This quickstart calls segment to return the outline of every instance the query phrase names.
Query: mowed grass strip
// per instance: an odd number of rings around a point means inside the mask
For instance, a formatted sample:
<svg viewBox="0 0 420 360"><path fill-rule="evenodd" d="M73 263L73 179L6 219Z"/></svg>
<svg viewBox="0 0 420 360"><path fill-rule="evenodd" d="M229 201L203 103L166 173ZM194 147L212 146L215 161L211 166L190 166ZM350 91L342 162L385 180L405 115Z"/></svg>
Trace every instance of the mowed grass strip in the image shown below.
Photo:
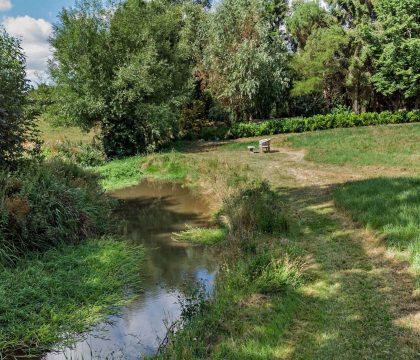
<svg viewBox="0 0 420 360"><path fill-rule="evenodd" d="M401 177L389 178L385 177L347 183L337 188L334 192L334 198L337 204L350 214L354 220L364 225L369 229L378 232L385 237L386 245L391 249L403 252L415 270L420 273L420 177Z"/></svg>
<svg viewBox="0 0 420 360"><path fill-rule="evenodd" d="M0 354L5 354L9 350L20 350L27 355L39 355L40 351L61 344L71 343L77 335L87 330L106 316L118 312L119 307L128 303L133 297L141 288L141 266L144 256L144 251L142 247L109 238L98 240L90 240L77 245L64 245L48 251L44 254L22 260L16 268L1 268L0 273Z"/></svg>
<svg viewBox="0 0 420 360"><path fill-rule="evenodd" d="M313 132L288 136L288 144L295 148L306 149L307 151L306 159L312 161L323 163L341 165L378 166L405 168L420 171L420 124L406 124L404 125L388 125L372 127L327 130L320 132Z"/></svg>

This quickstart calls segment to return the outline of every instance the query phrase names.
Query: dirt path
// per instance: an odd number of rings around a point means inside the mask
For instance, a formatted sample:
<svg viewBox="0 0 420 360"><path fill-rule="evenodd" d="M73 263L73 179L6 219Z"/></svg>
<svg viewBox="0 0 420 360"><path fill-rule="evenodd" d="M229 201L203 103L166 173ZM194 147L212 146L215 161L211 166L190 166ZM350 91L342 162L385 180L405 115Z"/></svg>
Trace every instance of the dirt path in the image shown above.
<svg viewBox="0 0 420 360"><path fill-rule="evenodd" d="M308 282L302 291L299 307L284 339L279 339L278 352L274 352L274 358L283 359L420 359L420 294L415 289L415 279L407 264L401 262L382 245L380 239L354 223L334 205L331 192L334 186L350 181L381 176L401 176L410 173L399 169L372 167L349 167L318 164L304 160L304 152L281 147L282 141L280 137L272 141L276 151L270 154L250 154L244 151L222 151L211 152L211 156L218 156L221 160L249 166L251 170L270 182L281 194L299 222L301 232L295 240L305 252L308 260ZM287 351L283 349L287 342Z"/></svg>

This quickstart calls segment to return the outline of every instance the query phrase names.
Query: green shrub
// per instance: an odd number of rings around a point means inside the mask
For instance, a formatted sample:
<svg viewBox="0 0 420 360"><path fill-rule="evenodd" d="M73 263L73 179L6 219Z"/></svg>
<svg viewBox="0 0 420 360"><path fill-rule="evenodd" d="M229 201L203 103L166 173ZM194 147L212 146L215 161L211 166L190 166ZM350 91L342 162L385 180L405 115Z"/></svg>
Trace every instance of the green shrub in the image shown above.
<svg viewBox="0 0 420 360"><path fill-rule="evenodd" d="M264 182L241 192L236 196L226 201L223 212L225 213L228 219L231 233L236 237L240 237L254 232L271 233L281 233L289 229L288 221L281 206L281 202L277 194L271 190L268 183Z"/></svg>
<svg viewBox="0 0 420 360"><path fill-rule="evenodd" d="M46 151L48 156L56 157L62 160L69 161L76 164L84 167L88 167L101 165L105 163L106 158L103 150L101 146L98 142L87 143L66 141L63 142L59 141L49 147Z"/></svg>
<svg viewBox="0 0 420 360"><path fill-rule="evenodd" d="M258 291L262 293L277 293L285 290L289 287L292 288L298 288L302 283L302 271L298 263L286 255L279 257L271 257L269 263L263 268L259 277L255 281L256 286Z"/></svg>
<svg viewBox="0 0 420 360"><path fill-rule="evenodd" d="M219 140L225 138L228 131L228 128L223 126L224 127L205 127L201 129L199 136L199 138L207 141L212 140Z"/></svg>
<svg viewBox="0 0 420 360"><path fill-rule="evenodd" d="M0 263L9 263L14 262L23 255L32 251L43 251L53 246L64 243L77 243L84 239L94 237L105 233L109 220L111 205L109 201L97 184L97 177L81 169L75 165L56 161L52 161L39 165L30 167L17 173L0 173Z"/></svg>
<svg viewBox="0 0 420 360"><path fill-rule="evenodd" d="M357 114L351 113L340 113L324 115L318 115L306 118L296 118L276 119L270 120L260 123L238 123L232 127L226 136L232 138L248 137L286 133L323 130L335 128L340 128L389 124L411 123L420 122L420 109L408 112L402 112L394 113L390 112Z"/></svg>

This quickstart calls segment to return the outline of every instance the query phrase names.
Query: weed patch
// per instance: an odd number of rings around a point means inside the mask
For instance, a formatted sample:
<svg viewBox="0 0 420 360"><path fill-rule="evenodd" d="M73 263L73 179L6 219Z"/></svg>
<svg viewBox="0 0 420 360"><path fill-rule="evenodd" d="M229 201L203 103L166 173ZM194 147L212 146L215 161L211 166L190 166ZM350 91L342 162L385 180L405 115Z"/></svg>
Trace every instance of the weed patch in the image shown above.
<svg viewBox="0 0 420 360"><path fill-rule="evenodd" d="M71 164L54 161L30 167L17 173L0 173L0 263L14 263L23 255L32 251L43 251L60 244L71 243L75 244L85 239L100 236L106 232L110 222L111 202L103 193L97 184L97 177Z"/></svg>
<svg viewBox="0 0 420 360"><path fill-rule="evenodd" d="M110 190L122 188L138 184L143 177L143 173L140 168L140 165L144 158L140 156L136 156L124 159L114 160L104 165L91 168L91 170L97 172L101 176L100 183L103 189Z"/></svg>
<svg viewBox="0 0 420 360"><path fill-rule="evenodd" d="M173 239L177 241L188 242L195 244L210 245L214 245L219 244L226 240L227 234L227 230L224 228L193 228L173 234Z"/></svg>
<svg viewBox="0 0 420 360"><path fill-rule="evenodd" d="M288 230L289 226L284 210L281 207L281 203L277 193L271 190L268 183L264 182L243 191L231 198L226 199L223 211L228 218L231 232L237 239L245 234L249 234L256 231L273 234L278 233L283 233Z"/></svg>

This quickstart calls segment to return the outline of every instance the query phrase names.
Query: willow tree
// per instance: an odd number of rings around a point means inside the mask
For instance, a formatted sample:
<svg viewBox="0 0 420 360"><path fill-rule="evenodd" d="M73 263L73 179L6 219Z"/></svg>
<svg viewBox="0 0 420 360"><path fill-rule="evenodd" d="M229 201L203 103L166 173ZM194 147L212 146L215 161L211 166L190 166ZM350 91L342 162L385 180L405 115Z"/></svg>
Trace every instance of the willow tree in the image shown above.
<svg viewBox="0 0 420 360"><path fill-rule="evenodd" d="M208 45L204 53L204 59L208 88L213 97L229 110L235 119L242 120L268 117L278 103L285 99L290 80L288 72L288 53L279 26L284 16L281 3L273 7L271 3L260 0L222 0L217 6L215 12L210 19Z"/></svg>

